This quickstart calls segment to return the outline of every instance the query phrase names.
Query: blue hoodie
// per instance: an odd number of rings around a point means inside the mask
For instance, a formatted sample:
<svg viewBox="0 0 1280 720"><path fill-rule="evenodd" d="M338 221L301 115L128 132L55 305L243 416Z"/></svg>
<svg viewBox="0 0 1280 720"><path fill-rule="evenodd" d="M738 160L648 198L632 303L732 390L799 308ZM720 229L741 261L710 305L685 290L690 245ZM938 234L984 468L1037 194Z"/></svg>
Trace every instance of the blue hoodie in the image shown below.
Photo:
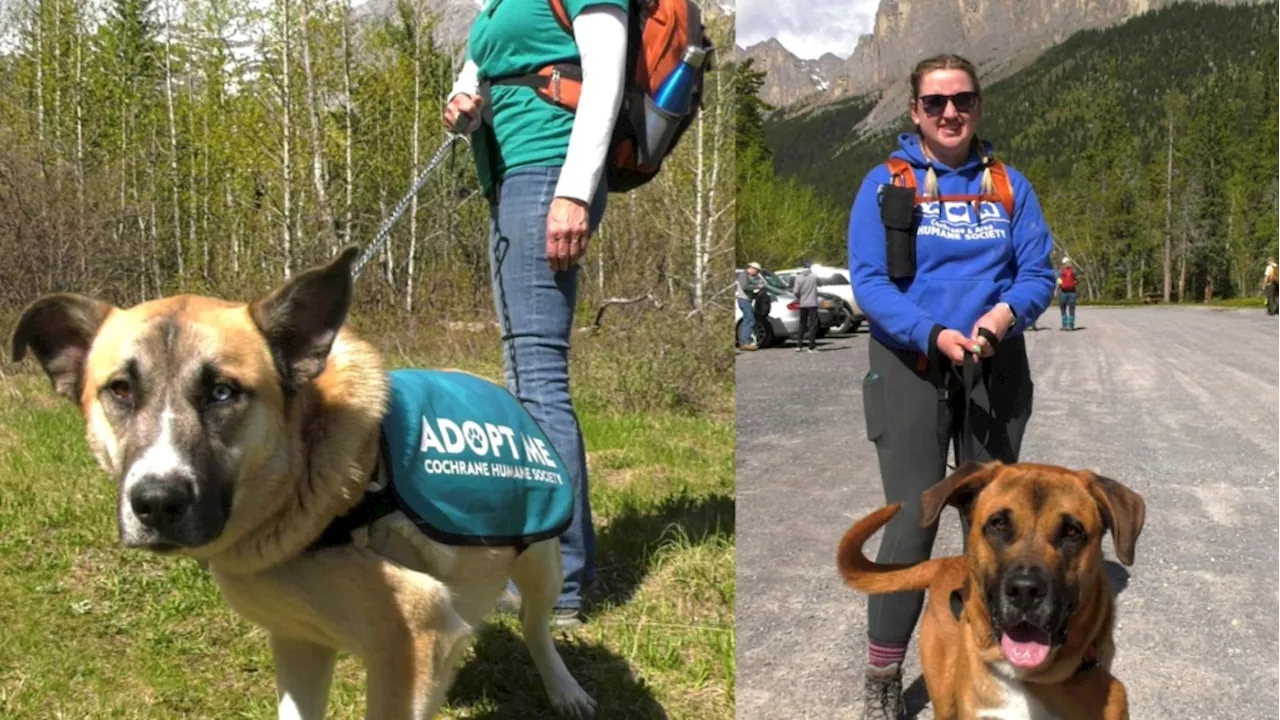
<svg viewBox="0 0 1280 720"><path fill-rule="evenodd" d="M955 329L968 337L976 321L1000 301L1008 302L1017 319L1005 337L1016 336L1044 311L1051 300L1056 281L1050 260L1052 238L1033 188L1023 175L1006 165L1014 196L1015 211L1012 223L999 202L984 202L978 219L970 202L945 202L945 219L939 217L938 202L919 204L916 240L916 276L896 281L889 278L886 266L885 230L880 217L879 186L892 182L888 169L882 162L867 174L853 204L848 236L851 277L857 303L871 322L871 335L891 348L931 353L936 334L943 329ZM978 154L973 154L956 170L934 162L939 195L978 195L981 191L982 162ZM923 154L918 134L906 133L899 136L900 148L891 155L906 160L914 169L918 193L923 191L928 163Z"/></svg>

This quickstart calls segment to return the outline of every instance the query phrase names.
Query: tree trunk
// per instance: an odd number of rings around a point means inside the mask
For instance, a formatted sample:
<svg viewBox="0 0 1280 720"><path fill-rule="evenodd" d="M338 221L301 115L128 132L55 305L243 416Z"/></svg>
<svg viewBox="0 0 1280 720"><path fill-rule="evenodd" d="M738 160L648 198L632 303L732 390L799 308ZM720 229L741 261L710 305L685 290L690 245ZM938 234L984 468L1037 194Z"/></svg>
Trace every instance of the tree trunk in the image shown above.
<svg viewBox="0 0 1280 720"><path fill-rule="evenodd" d="M120 173L118 213L113 235L113 246L121 248L124 244L124 225L126 214L127 191L128 141L127 134L132 107L127 97L121 119ZM139 274L143 276L142 298L146 297L145 279L146 257L145 252L141 250L144 245L140 242L138 246L140 250L143 272Z"/></svg>
<svg viewBox="0 0 1280 720"><path fill-rule="evenodd" d="M231 267L232 277L238 277L240 269L240 251L239 240L237 234L238 221L233 219L233 207L231 186L228 180L224 186L225 190L225 205L227 216L230 220L230 225Z"/></svg>
<svg viewBox="0 0 1280 720"><path fill-rule="evenodd" d="M412 157L409 175L409 185L413 183L419 170L420 157L421 67L421 36L422 28L420 7L415 6L413 64L414 62L413 79L414 83L411 140ZM409 229L410 238L407 259L405 294L404 306L407 313L413 313L415 273L415 263L417 252L417 221L418 197L416 193L411 199Z"/></svg>
<svg viewBox="0 0 1280 720"><path fill-rule="evenodd" d="M695 310L701 308L704 291L704 256L706 239L704 235L705 230L704 201L705 194L704 179L705 156L704 149L705 121L703 113L698 113L696 120L695 166L694 177L695 184L694 233L693 294L692 305Z"/></svg>
<svg viewBox="0 0 1280 720"><path fill-rule="evenodd" d="M165 51L164 55L165 85L170 146L170 166L172 186L172 219L177 267L177 271L180 282L185 282L184 254L181 231L180 208L180 180L176 132L176 122L172 86L171 51L171 8L167 0L164 7L165 15Z"/></svg>
<svg viewBox="0 0 1280 720"><path fill-rule="evenodd" d="M309 35L310 0L303 0L300 6L301 46L308 106L308 114L312 154L313 181L316 194L316 204L322 226L321 234L326 246L327 255L331 257L337 254L337 248L333 216L327 196L326 181L323 158L323 139L320 126L319 108L311 59Z"/></svg>
<svg viewBox="0 0 1280 720"><path fill-rule="evenodd" d="M1173 137L1173 114L1170 110L1169 117L1166 182L1166 213L1165 232L1163 250L1163 300L1166 304L1171 302L1172 277L1172 236L1171 223L1172 207Z"/></svg>
<svg viewBox="0 0 1280 720"><path fill-rule="evenodd" d="M77 215L77 228L82 241L86 239L85 206L84 126L83 119L84 90L83 81L83 59L82 55L83 37L82 28L77 27L75 35L75 80L76 86L75 97L76 141ZM82 259L87 258L87 253L82 253Z"/></svg>
<svg viewBox="0 0 1280 720"><path fill-rule="evenodd" d="M353 139L354 101L351 78L350 20L351 10L351 0L346 0L342 23L342 48L344 64L344 77L346 130L344 142L345 146L345 200L344 245L352 242L354 204L353 199Z"/></svg>
<svg viewBox="0 0 1280 720"><path fill-rule="evenodd" d="M203 151L203 172L201 197L203 206L201 230L203 246L203 274L206 282L211 284L213 275L210 241L209 218L210 218L209 201L210 195L214 193L210 183L210 165L211 146L208 122L209 112L207 106L203 114L203 132L204 136Z"/></svg>
<svg viewBox="0 0 1280 720"><path fill-rule="evenodd" d="M37 156L43 177L47 182L47 171L44 152L46 135L45 122L44 43L44 21L42 3L37 0L33 7L34 16L33 23L35 31L35 71L36 93L37 145ZM41 192L41 202L43 207L45 194Z"/></svg>
<svg viewBox="0 0 1280 720"><path fill-rule="evenodd" d="M205 195L196 191L196 164L193 156L188 165L188 183L190 203L188 214L188 246L194 250L197 244L197 235L196 230L198 210L200 201L197 195ZM189 142L193 148L196 139L194 81L189 63L186 69L189 105L188 110L188 124ZM205 237L202 255L202 276L207 284L209 277L208 267L209 257L208 239ZM207 155L207 145L204 153Z"/></svg>
<svg viewBox="0 0 1280 720"><path fill-rule="evenodd" d="M708 217L705 233L706 239L701 256L698 261L701 266L700 274L704 279L710 275L711 255L717 248L715 229L718 218L724 210L717 205L719 173L721 165L721 149L723 137L722 86L721 81L722 73L715 72L716 100L713 108L712 155L711 182L708 191Z"/></svg>
<svg viewBox="0 0 1280 720"><path fill-rule="evenodd" d="M152 292L158 297L165 293L165 286L163 281L159 259L159 249L158 222L156 173L148 171L149 185L150 227L149 231L150 255L152 260L153 278ZM151 126L151 167L158 159L160 154L157 133L154 122ZM141 208L141 203L138 197L138 188L137 167L135 163L133 188L135 200L135 208ZM139 214L139 224L144 233L143 224ZM143 237L139 237L139 243L143 242Z"/></svg>
<svg viewBox="0 0 1280 720"><path fill-rule="evenodd" d="M384 273L386 284L394 290L395 284L395 278L393 252L393 236L389 234L381 252L384 264ZM386 199L386 187L383 183L379 197L380 219L380 224L385 221L389 214Z"/></svg>
<svg viewBox="0 0 1280 720"><path fill-rule="evenodd" d="M1185 294L1187 270L1186 250L1184 249L1179 259L1179 262L1178 299L1180 303L1185 301Z"/></svg>
<svg viewBox="0 0 1280 720"><path fill-rule="evenodd" d="M61 24L61 9L57 0L53 0L53 8L52 19L53 27L52 58L53 80L53 111L51 124L53 145L59 152L54 158L54 163L60 163L60 159L62 145L61 140L61 98L63 86L61 74L61 49L62 45ZM62 186L62 172L54 172L54 187L60 191Z"/></svg>
<svg viewBox="0 0 1280 720"><path fill-rule="evenodd" d="M283 194L282 207L283 211L282 234L283 275L286 280L292 278L293 254L291 230L291 190L291 105L289 75L289 59L290 53L288 0L281 0L282 68L283 144L282 160Z"/></svg>

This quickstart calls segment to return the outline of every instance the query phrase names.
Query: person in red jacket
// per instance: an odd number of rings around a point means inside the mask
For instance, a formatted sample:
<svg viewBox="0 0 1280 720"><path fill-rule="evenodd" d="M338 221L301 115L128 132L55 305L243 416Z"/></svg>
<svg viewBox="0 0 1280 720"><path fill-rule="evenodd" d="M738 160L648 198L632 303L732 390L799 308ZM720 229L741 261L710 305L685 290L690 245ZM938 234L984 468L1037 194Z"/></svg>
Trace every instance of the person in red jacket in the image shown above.
<svg viewBox="0 0 1280 720"><path fill-rule="evenodd" d="M1076 275L1072 262L1069 257L1063 257L1062 266L1057 281L1059 289L1059 305L1061 313L1061 330L1075 330L1075 314L1077 294L1076 289Z"/></svg>

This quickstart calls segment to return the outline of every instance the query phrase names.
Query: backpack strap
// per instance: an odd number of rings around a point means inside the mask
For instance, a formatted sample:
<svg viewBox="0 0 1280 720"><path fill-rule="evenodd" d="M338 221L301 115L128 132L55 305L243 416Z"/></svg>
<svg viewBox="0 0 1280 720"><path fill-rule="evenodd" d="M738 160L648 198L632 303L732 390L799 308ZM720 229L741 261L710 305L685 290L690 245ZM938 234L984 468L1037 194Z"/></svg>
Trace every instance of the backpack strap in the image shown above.
<svg viewBox="0 0 1280 720"><path fill-rule="evenodd" d="M1008 173L1004 164L998 160L992 160L988 165L997 196L1007 214L1009 221L1013 221L1015 208L1013 191Z"/></svg>
<svg viewBox="0 0 1280 720"><path fill-rule="evenodd" d="M563 0L547 0L553 15L562 29L572 37L573 33L572 23L571 23L568 12L564 5Z"/></svg>
<svg viewBox="0 0 1280 720"><path fill-rule="evenodd" d="M1015 209L1014 194L1006 166L999 160L988 157L985 161L991 173L996 196L1006 212L1011 223ZM891 175L891 182L895 185L915 190L917 186L913 170L909 163L900 158L890 157L885 163ZM941 200L955 200L975 202L984 197L965 195L939 198Z"/></svg>
<svg viewBox="0 0 1280 720"><path fill-rule="evenodd" d="M909 163L900 158L894 157L890 157L885 163L889 170L891 177L891 182L896 186L905 187L915 191L917 186L913 170Z"/></svg>

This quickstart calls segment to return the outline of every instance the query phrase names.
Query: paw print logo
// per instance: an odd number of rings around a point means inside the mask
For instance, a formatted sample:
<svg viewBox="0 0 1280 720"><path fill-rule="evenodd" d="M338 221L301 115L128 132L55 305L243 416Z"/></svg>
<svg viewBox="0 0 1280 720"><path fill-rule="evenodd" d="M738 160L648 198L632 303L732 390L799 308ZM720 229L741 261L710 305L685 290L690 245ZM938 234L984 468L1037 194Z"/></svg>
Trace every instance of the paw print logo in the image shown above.
<svg viewBox="0 0 1280 720"><path fill-rule="evenodd" d="M464 434L467 445L477 452L483 452L487 447L487 439L482 428L474 424L469 424L464 427Z"/></svg>

